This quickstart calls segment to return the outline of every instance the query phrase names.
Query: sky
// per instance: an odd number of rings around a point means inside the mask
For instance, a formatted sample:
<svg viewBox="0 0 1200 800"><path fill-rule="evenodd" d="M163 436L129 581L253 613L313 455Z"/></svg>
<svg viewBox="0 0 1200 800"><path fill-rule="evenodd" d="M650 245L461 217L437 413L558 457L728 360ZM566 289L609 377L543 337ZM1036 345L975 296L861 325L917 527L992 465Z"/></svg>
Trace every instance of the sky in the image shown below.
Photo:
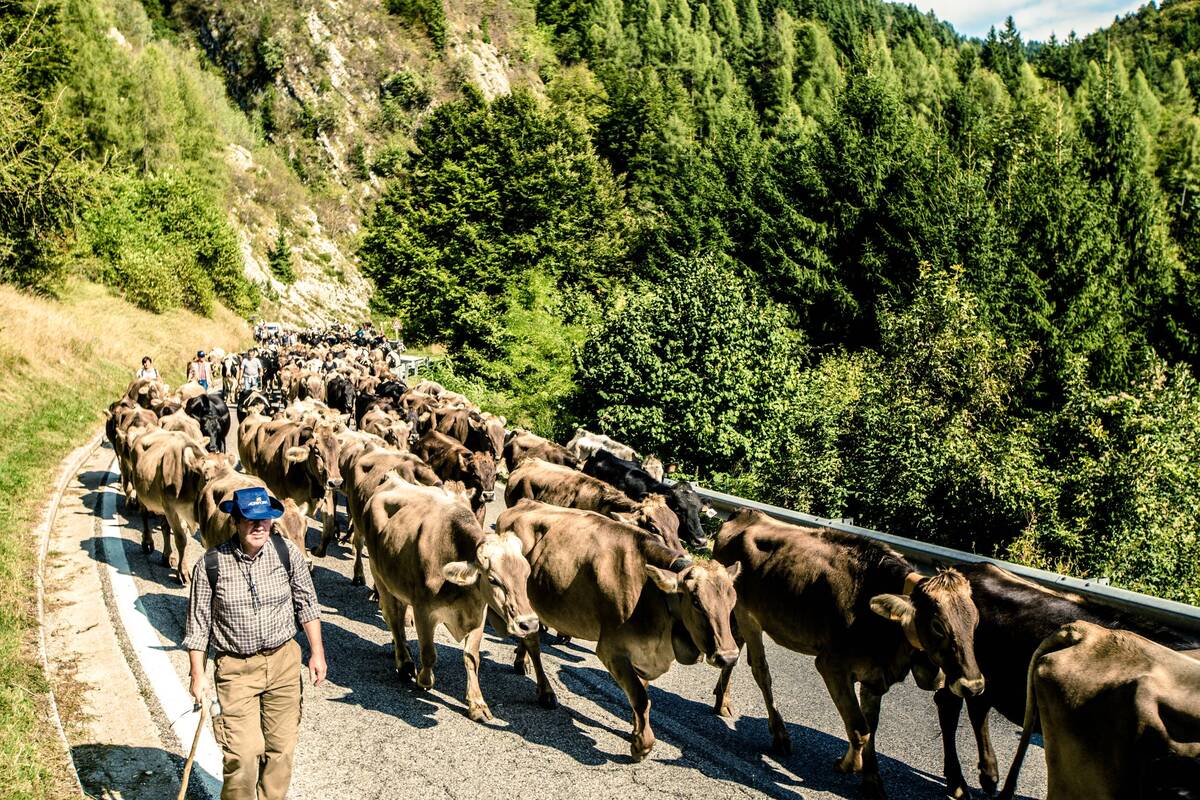
<svg viewBox="0 0 1200 800"><path fill-rule="evenodd" d="M1073 30L1081 37L1111 23L1114 17L1135 10L1150 0L1024 0L914 0L914 4L923 10L932 9L939 19L950 22L958 32L967 36L985 37L990 27L1002 28L1007 16L1012 15L1024 41L1045 41L1053 31L1062 40Z"/></svg>

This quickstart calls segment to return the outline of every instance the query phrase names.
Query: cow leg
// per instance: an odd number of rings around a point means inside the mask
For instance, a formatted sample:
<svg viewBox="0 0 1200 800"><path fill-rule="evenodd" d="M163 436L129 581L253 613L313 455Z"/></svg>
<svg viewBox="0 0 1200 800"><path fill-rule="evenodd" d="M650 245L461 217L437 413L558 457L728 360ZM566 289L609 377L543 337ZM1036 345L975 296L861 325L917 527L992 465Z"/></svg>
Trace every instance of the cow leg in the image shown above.
<svg viewBox="0 0 1200 800"><path fill-rule="evenodd" d="M529 635L523 640L519 646L527 651L533 664L537 684L538 704L544 708L553 709L558 706L558 700L551 684L544 670L540 649L540 631ZM521 672L524 673L523 663Z"/></svg>
<svg viewBox="0 0 1200 800"><path fill-rule="evenodd" d="M815 664L843 721L847 734L848 748L844 757L835 763L835 770L844 773L860 772L862 768L862 752L871 735L869 726L854 690L852 676L839 664L833 663L821 656L817 656Z"/></svg>
<svg viewBox="0 0 1200 800"><path fill-rule="evenodd" d="M886 690L880 691L864 683L861 689L861 707L867 722L869 734L862 753L863 795L874 800L885 800L886 797L879 774L876 753L877 730L882 697Z"/></svg>
<svg viewBox="0 0 1200 800"><path fill-rule="evenodd" d="M729 696L729 686L734 664L722 669L719 679L713 691L715 698L713 711L716 715L732 719L734 715ZM740 630L747 625L753 626L753 622L738 622L738 611L735 605L733 620L733 631L734 639L740 651L745 642ZM766 680L770 681L769 673Z"/></svg>
<svg viewBox="0 0 1200 800"><path fill-rule="evenodd" d="M746 615L745 619L741 620L741 627L753 676L761 691L768 715L769 728L772 734L774 750L783 755L791 755L791 746L790 737L785 724L774 703L772 687L772 680L766 658L762 630L753 619Z"/></svg>
<svg viewBox="0 0 1200 800"><path fill-rule="evenodd" d="M633 713L633 730L631 738L631 755L634 762L640 762L650 753L656 741L649 723L650 703L646 682L637 674L627 656L619 656L609 653L601 654L602 645L597 650L597 655L626 694Z"/></svg>
<svg viewBox="0 0 1200 800"><path fill-rule="evenodd" d="M431 689L435 681L434 671L437 661L437 655L434 637L436 625L430 614L414 608L414 622L417 632L420 651L420 666L417 676L417 684L424 689Z"/></svg>
<svg viewBox="0 0 1200 800"><path fill-rule="evenodd" d="M187 586L190 577L185 559L187 542L192 527L187 520L181 518L176 514L168 511L167 517L168 527L164 529L164 540L167 541L169 537L173 538L175 546L178 551L177 561L178 577L181 584Z"/></svg>
<svg viewBox="0 0 1200 800"><path fill-rule="evenodd" d="M141 513L143 532L141 545L144 554L148 555L153 552L154 546L150 526L150 515L147 509L142 506Z"/></svg>
<svg viewBox="0 0 1200 800"><path fill-rule="evenodd" d="M466 698L468 703L468 714L471 720L478 722L493 719L493 715L483 697L479 684L478 674L480 658L479 651L484 629L481 621L479 626L469 632L464 640L463 657L467 680Z"/></svg>
<svg viewBox="0 0 1200 800"><path fill-rule="evenodd" d="M336 509L336 501L323 498L320 502L323 513L321 542L313 552L315 556L323 558L326 554L328 548L336 533L336 518L335 514L331 513L331 506Z"/></svg>
<svg viewBox="0 0 1200 800"><path fill-rule="evenodd" d="M990 796L994 795L998 786L998 763L991 743L988 722L988 715L991 707L990 703L984 696L967 698L966 702L968 713L976 739L979 761L978 765L979 769L981 788Z"/></svg>
<svg viewBox="0 0 1200 800"><path fill-rule="evenodd" d="M355 529L352 541L353 547L355 551L355 560L353 570L352 585L365 585L365 576L363 564L364 537Z"/></svg>
<svg viewBox="0 0 1200 800"><path fill-rule="evenodd" d="M934 699L937 710L943 745L944 772L948 795L954 798L969 797L969 791L962 773L956 741L956 734L963 700L944 687L934 692Z"/></svg>
<svg viewBox="0 0 1200 800"><path fill-rule="evenodd" d="M404 623L407 606L384 589L376 576L375 584L382 613L392 633L394 654L394 665L402 681L407 682L413 679L415 672L415 666L408 647Z"/></svg>

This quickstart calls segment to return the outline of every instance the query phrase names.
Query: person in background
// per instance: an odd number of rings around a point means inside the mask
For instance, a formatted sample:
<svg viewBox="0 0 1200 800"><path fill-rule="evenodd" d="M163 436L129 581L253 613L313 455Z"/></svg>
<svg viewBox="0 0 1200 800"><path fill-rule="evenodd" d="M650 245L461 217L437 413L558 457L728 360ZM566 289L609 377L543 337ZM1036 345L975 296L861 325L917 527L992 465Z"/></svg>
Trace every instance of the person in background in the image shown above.
<svg viewBox="0 0 1200 800"><path fill-rule="evenodd" d="M260 486L235 491L233 498L222 502L219 510L232 515L238 533L231 539L207 551L193 569L183 645L189 654L192 696L197 704L208 703L205 657L211 648L215 653L215 686L221 713L213 718L214 733L224 755L222 800L285 800L290 782L302 708L301 649L295 638L299 625L304 631L310 647L309 670L313 686L320 686L327 674L316 591L302 551L282 536L272 534L272 521L283 515L283 504Z"/></svg>
<svg viewBox="0 0 1200 800"><path fill-rule="evenodd" d="M237 383L241 391L260 390L263 371L262 361L258 357L258 348L252 347L241 361Z"/></svg>
<svg viewBox="0 0 1200 800"><path fill-rule="evenodd" d="M161 377L157 368L153 366L152 360L150 356L144 356L141 362L141 368L135 373L135 379L150 379L159 380Z"/></svg>
<svg viewBox="0 0 1200 800"><path fill-rule="evenodd" d="M209 364L205 359L206 353L202 350L197 352L196 357L188 364L187 375L187 380L197 382L203 387L206 392L208 391L210 375Z"/></svg>

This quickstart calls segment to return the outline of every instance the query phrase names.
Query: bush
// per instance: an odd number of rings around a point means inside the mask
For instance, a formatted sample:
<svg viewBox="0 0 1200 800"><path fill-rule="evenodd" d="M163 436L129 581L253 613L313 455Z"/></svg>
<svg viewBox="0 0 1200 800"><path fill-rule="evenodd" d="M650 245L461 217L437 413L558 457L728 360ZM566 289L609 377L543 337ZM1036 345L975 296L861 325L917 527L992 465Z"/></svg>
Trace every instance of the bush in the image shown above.
<svg viewBox="0 0 1200 800"><path fill-rule="evenodd" d="M269 268L274 275L285 284L295 283L296 277L293 267L293 255L282 223L279 228L279 234L273 247L267 253Z"/></svg>
<svg viewBox="0 0 1200 800"><path fill-rule="evenodd" d="M214 297L218 298L237 313L245 315L256 309L259 297L243 274L241 255L234 232L214 199L189 180L170 176L143 179L124 177L114 179L107 189L105 200L86 212L84 223L86 246L100 263L99 278L128 293L130 301L149 310L160 311L181 305L208 316L212 311Z"/></svg>

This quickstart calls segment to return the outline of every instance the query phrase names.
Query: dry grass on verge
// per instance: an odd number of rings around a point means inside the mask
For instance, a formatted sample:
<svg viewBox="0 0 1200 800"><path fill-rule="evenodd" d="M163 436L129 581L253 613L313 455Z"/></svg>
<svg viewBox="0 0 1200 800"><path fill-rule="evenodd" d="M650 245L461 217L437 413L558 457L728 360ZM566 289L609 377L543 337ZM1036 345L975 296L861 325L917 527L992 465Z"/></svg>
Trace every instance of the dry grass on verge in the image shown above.
<svg viewBox="0 0 1200 800"><path fill-rule="evenodd" d="M180 310L157 316L134 308L98 285L79 282L66 287L59 302L33 296L0 285L0 464L0 798L53 798L77 796L64 752L48 718L48 685L36 654L37 621L33 576L37 553L32 530L45 503L58 463L102 424L104 408L127 386L143 355L151 355L168 383L180 383L185 364L197 349L236 348L250 339L247 324L220 306L210 320Z"/></svg>

